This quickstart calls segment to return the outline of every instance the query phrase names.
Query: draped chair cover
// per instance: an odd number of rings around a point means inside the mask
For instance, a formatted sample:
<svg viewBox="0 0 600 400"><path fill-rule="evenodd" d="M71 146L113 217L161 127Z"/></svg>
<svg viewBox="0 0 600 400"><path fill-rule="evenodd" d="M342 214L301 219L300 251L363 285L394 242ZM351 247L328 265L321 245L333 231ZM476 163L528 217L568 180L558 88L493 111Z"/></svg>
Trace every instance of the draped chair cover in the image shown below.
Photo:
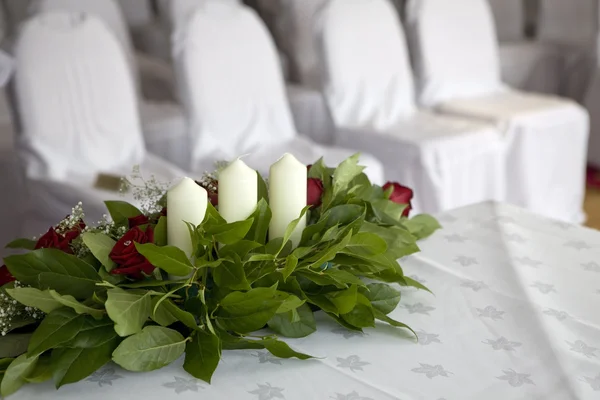
<svg viewBox="0 0 600 400"><path fill-rule="evenodd" d="M228 160L244 155L247 163L264 174L285 151L294 154L301 162L312 163L322 156L328 164L334 165L351 155L353 151L320 146L297 134L294 127L275 47L266 28L254 11L246 7L216 2L206 2L197 8L175 50L175 59L183 101L191 118L192 156L194 170L209 168L213 161ZM377 183L381 183L383 172L378 161L364 154L360 161L367 166L366 173Z"/></svg>
<svg viewBox="0 0 600 400"><path fill-rule="evenodd" d="M504 154L498 132L489 125L462 118L439 116L417 108L414 97L415 93L408 53L401 24L390 3L385 0L331 0L317 16L316 30L317 46L322 64L320 71L324 92L338 130L335 137L337 144L354 146L371 153L383 161L386 172L386 179L399 181L413 188L415 192L414 212L436 212L490 199L502 200L504 195Z"/></svg>
<svg viewBox="0 0 600 400"><path fill-rule="evenodd" d="M180 106L173 102L175 84L172 70L168 64L135 52L125 19L118 3L114 0L37 0L35 7L36 12L63 11L74 11L91 14L100 18L108 27L118 40L129 59L129 63L140 91L140 111L142 118L142 126L147 145L150 151L161 156L166 159L183 167L186 163L187 157L185 132L186 128L186 121Z"/></svg>
<svg viewBox="0 0 600 400"><path fill-rule="evenodd" d="M171 180L184 175L180 170L146 152L138 113L135 87L127 61L120 44L102 22L94 16L77 13L55 12L36 16L25 23L15 48L16 66L15 87L22 131L18 134L17 146L24 168L30 200L26 214L26 233L31 235L42 232L65 216L78 201L83 201L88 215L95 222L105 213L103 200L120 198L118 193L93 188L96 180L101 172L123 176L130 174L134 165L139 165L142 173L155 175L159 180Z"/></svg>
<svg viewBox="0 0 600 400"><path fill-rule="evenodd" d="M508 151L507 174L508 178L507 197L510 202L551 217L573 222L584 222L583 207L586 156L589 125L588 113L572 101L555 97L522 93L501 85L499 76L498 48L489 4L484 0L411 0L408 11L409 32L419 81L421 102L429 106L434 106L441 112L472 117L495 123L503 130Z"/></svg>

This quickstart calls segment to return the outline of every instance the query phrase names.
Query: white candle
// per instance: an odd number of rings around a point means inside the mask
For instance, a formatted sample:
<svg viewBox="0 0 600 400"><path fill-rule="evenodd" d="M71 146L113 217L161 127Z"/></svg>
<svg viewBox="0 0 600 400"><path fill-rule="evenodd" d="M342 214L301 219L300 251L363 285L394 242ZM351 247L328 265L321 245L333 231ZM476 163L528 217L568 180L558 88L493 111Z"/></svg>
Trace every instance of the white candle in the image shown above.
<svg viewBox="0 0 600 400"><path fill-rule="evenodd" d="M250 168L241 160L237 159L219 173L218 184L218 209L221 216L229 223L245 220L255 211L257 203L258 191L258 184L256 171Z"/></svg>
<svg viewBox="0 0 600 400"><path fill-rule="evenodd" d="M191 237L186 222L188 222L196 226L201 224L204 219L206 211L208 199L208 195L205 189L200 186L193 180L187 177L182 179L179 183L167 192L167 224L168 244L183 250L190 258L193 252Z"/></svg>
<svg viewBox="0 0 600 400"><path fill-rule="evenodd" d="M302 209L306 206L307 192L307 167L301 163L292 154L285 154L281 159L271 166L269 180L269 198L272 215L269 230L269 237L271 240L279 237L283 237L286 229L290 222L296 219L300 216ZM306 218L300 221L300 222L291 236L291 240L294 247L298 245L301 239L302 233L306 225Z"/></svg>

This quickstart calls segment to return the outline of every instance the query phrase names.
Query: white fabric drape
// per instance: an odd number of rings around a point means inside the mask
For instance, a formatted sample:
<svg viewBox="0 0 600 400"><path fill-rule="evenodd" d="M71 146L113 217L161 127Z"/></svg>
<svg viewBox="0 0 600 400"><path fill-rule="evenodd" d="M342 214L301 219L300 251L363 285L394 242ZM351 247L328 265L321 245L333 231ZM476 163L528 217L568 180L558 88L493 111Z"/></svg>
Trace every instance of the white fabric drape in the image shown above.
<svg viewBox="0 0 600 400"><path fill-rule="evenodd" d="M409 9L409 29L416 56L417 74L421 82L423 101L443 112L472 117L495 123L503 130L508 152L508 174L507 197L509 201L539 213L573 222L583 222L583 203L586 147L589 127L588 113L572 101L558 98L530 95L504 88L497 83L498 60L495 56L497 47L494 35L491 13L485 0L456 0L450 3L444 0L413 0ZM463 87L456 82L466 82Z"/></svg>
<svg viewBox="0 0 600 400"><path fill-rule="evenodd" d="M445 117L417 109L414 98L414 85L402 28L392 6L386 0L331 0L318 16L318 48L321 52L323 89L337 127L335 142L344 146L353 146L373 154L383 162L386 170L386 179L398 181L411 187L415 190L414 212L434 212L489 199L502 199L504 195L504 150L497 131L489 125L456 117Z"/></svg>
<svg viewBox="0 0 600 400"><path fill-rule="evenodd" d="M295 130L274 45L265 27L254 12L246 7L223 4L216 2L208 2L199 6L184 31L180 32L179 48L175 52L178 75L182 80L180 86L183 100L191 119L192 161L195 170L204 169L214 161L233 158L249 153L245 160L256 169L264 173L271 163L285 152L294 153L302 162L312 163L322 156L331 164L341 161L353 152L322 147L298 136ZM362 161L367 167L366 173L376 182L381 183L383 173L378 162L364 154Z"/></svg>
<svg viewBox="0 0 600 400"><path fill-rule="evenodd" d="M147 154L145 149L137 107L135 87L121 46L101 21L90 15L57 12L38 15L26 23L15 49L17 69L15 85L22 130L18 139L18 148L25 170L30 198L29 210L27 214L28 234L39 233L62 218L79 201L88 199L87 210L90 217L99 218L104 212L103 197L116 198L119 194L93 189L94 181L101 172L127 176L134 165L140 165L142 172L153 174L159 179L171 179L184 175L178 169Z"/></svg>

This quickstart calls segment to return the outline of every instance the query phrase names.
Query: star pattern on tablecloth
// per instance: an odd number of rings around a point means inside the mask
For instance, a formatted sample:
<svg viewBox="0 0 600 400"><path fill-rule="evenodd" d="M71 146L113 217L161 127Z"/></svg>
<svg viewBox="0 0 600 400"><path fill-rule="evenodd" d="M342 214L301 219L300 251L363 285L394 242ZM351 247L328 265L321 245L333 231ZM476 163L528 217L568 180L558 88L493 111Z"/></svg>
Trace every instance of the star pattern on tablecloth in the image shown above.
<svg viewBox="0 0 600 400"><path fill-rule="evenodd" d="M520 235L516 233L510 233L512 234L508 234L504 235L505 240L509 241L510 242L522 244L527 242L527 240L523 237Z"/></svg>
<svg viewBox="0 0 600 400"><path fill-rule="evenodd" d="M442 343L440 339L439 338L439 334L436 334L428 333L422 330L416 332L418 337L418 343L425 346L434 343Z"/></svg>
<svg viewBox="0 0 600 400"><path fill-rule="evenodd" d="M332 330L331 332L336 334L343 335L344 339L349 339L353 337L362 337L368 334L358 331L348 329L343 327L339 327Z"/></svg>
<svg viewBox="0 0 600 400"><path fill-rule="evenodd" d="M446 370L440 365L434 365L419 363L421 367L411 369L412 372L420 374L424 374L427 378L432 379L439 376L445 377L449 377L452 373Z"/></svg>
<svg viewBox="0 0 600 400"><path fill-rule="evenodd" d="M468 238L464 236L457 234L453 234L449 235L446 235L444 236L447 241L451 243L462 243L468 240Z"/></svg>
<svg viewBox="0 0 600 400"><path fill-rule="evenodd" d="M174 389L175 393L178 394L183 393L187 391L198 392L198 389L204 389L199 383L198 379L192 378L186 378L174 376L174 382L168 382L161 385L167 388Z"/></svg>
<svg viewBox="0 0 600 400"><path fill-rule="evenodd" d="M541 282L537 281L533 284L529 286L537 289L543 294L557 293L557 292L553 284L548 284Z"/></svg>
<svg viewBox="0 0 600 400"><path fill-rule="evenodd" d="M564 311L561 311L549 308L543 311L544 314L550 316L555 317L557 320L562 321L566 320L569 316L569 314Z"/></svg>
<svg viewBox="0 0 600 400"><path fill-rule="evenodd" d="M257 396L259 400L285 399L283 394L284 388L274 387L268 382L264 384L257 383L258 388L252 391L248 391L248 393L253 394Z"/></svg>
<svg viewBox="0 0 600 400"><path fill-rule="evenodd" d="M587 384L588 383L592 389L592 390L596 391L600 391L600 372L595 378L593 377L583 377L583 378Z"/></svg>
<svg viewBox="0 0 600 400"><path fill-rule="evenodd" d="M519 387L525 384L530 384L534 385L534 382L530 378L531 375L529 374L518 373L512 369L503 370L504 375L496 378L498 379L506 381L513 387Z"/></svg>
<svg viewBox="0 0 600 400"><path fill-rule="evenodd" d="M565 243L564 246L578 250L584 250L591 249L590 245L587 243L583 241L579 240L575 241L570 241Z"/></svg>
<svg viewBox="0 0 600 400"><path fill-rule="evenodd" d="M429 312L433 311L437 308L433 307L424 305L421 303L417 303L415 304L405 304L404 307L408 310L410 314L417 314L430 315Z"/></svg>
<svg viewBox="0 0 600 400"><path fill-rule="evenodd" d="M476 258L462 255L458 255L460 256L455 257L454 262L459 264L464 267L467 267L473 265L478 265L478 262Z"/></svg>
<svg viewBox="0 0 600 400"><path fill-rule="evenodd" d="M345 394L336 393L336 397L330 397L331 399L338 400L373 400L372 398L364 397L359 395L356 391L352 391L351 393L344 395Z"/></svg>
<svg viewBox="0 0 600 400"><path fill-rule="evenodd" d="M282 365L281 359L274 356L269 352L267 351L258 351L253 354L253 356L258 358L260 364L269 363L280 365Z"/></svg>
<svg viewBox="0 0 600 400"><path fill-rule="evenodd" d="M338 364L337 366L341 368L347 368L354 372L358 371L362 371L364 366L370 365L370 363L365 361L361 361L360 357L356 355L352 355L346 358L337 357Z"/></svg>
<svg viewBox="0 0 600 400"><path fill-rule="evenodd" d="M489 318L495 321L500 320L502 320L505 313L506 312L498 310L494 307L492 306L488 306L483 309L477 308L478 314L479 312L479 317Z"/></svg>
<svg viewBox="0 0 600 400"><path fill-rule="evenodd" d="M510 341L504 337L501 337L496 340L488 339L482 343L487 344L491 346L494 350L498 350L513 351L518 347L522 346L522 343L518 342Z"/></svg>
<svg viewBox="0 0 600 400"><path fill-rule="evenodd" d="M588 358L595 358L596 354L595 353L598 349L588 345L584 342L580 340L573 342L566 341L566 342L571 348L569 349L574 352L582 354Z"/></svg>
<svg viewBox="0 0 600 400"><path fill-rule="evenodd" d="M600 273L600 265L597 263L592 261L592 262L587 263L585 264L581 264L581 265L585 271Z"/></svg>
<svg viewBox="0 0 600 400"><path fill-rule="evenodd" d="M535 260L528 257L517 257L513 259L518 263L522 265L527 266L534 268L537 268L544 263L540 262L542 261Z"/></svg>
<svg viewBox="0 0 600 400"><path fill-rule="evenodd" d="M471 289L476 292L488 288L488 285L481 281L465 280L461 282L461 287L463 287Z"/></svg>
<svg viewBox="0 0 600 400"><path fill-rule="evenodd" d="M102 369L95 372L86 379L86 381L91 382L98 383L98 386L102 387L103 385L107 385L112 386L113 381L119 379L123 378L123 376L116 374L115 368L109 367Z"/></svg>

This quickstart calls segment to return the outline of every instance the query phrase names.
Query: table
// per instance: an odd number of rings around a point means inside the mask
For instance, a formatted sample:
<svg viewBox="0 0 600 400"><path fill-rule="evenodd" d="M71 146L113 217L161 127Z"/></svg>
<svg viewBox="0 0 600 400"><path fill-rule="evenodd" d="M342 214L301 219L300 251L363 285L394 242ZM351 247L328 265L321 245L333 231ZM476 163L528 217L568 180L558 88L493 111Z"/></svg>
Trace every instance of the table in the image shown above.
<svg viewBox="0 0 600 400"><path fill-rule="evenodd" d="M165 399L307 400L318 399L353 400L423 400L542 399L547 400L600 399L600 232L549 220L511 206L494 203L484 203L442 214L438 217L445 228L421 243L422 253L401 260L406 274L426 284L436 295L412 289L403 290L403 300L391 316L412 326L419 334L418 344L405 333L382 324L361 334L345 330L322 315L318 315L318 331L312 337L287 341L296 349L321 358L307 361L277 359L263 351L227 351L210 385L192 378L181 368L182 360L162 370L140 374L127 372L114 365L107 365L84 381L55 391L51 383L23 387L11 400L42 398L46 400Z"/></svg>

